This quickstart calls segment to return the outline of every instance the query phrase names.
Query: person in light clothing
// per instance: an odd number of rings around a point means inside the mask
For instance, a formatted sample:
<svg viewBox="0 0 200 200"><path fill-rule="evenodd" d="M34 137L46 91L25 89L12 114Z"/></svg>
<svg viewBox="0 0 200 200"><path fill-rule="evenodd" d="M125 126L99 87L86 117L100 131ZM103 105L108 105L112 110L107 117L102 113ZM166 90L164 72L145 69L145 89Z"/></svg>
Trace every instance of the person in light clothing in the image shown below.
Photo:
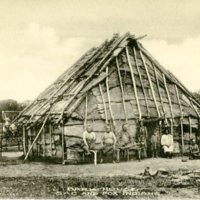
<svg viewBox="0 0 200 200"><path fill-rule="evenodd" d="M172 158L173 148L173 136L170 134L169 129L166 129L164 134L162 135L161 140L161 144L163 148L165 156L168 158Z"/></svg>
<svg viewBox="0 0 200 200"><path fill-rule="evenodd" d="M91 154L90 151L90 150L94 150L96 145L96 137L95 133L94 133L92 128L91 125L88 125L87 128L87 130L83 132L83 140L84 144L83 148L86 152L87 154Z"/></svg>

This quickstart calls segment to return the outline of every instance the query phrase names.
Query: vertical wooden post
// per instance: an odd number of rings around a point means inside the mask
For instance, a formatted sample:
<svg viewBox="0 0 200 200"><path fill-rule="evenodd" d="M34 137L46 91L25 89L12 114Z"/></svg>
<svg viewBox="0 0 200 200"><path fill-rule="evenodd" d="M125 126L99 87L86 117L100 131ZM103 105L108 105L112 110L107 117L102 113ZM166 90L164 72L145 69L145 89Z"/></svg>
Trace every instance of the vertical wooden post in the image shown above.
<svg viewBox="0 0 200 200"><path fill-rule="evenodd" d="M46 133L45 129L46 127L44 125L43 132L43 157L45 157L46 149L46 147L45 142L46 144L45 137L45 131Z"/></svg>
<svg viewBox="0 0 200 200"><path fill-rule="evenodd" d="M183 125L183 118L181 118L181 134L182 148L182 156L184 153L184 138Z"/></svg>
<svg viewBox="0 0 200 200"><path fill-rule="evenodd" d="M114 116L112 111L111 102L109 88L109 82L108 75L109 75L108 71L108 67L106 67L106 72L107 76L106 81L106 87L107 91L108 101L109 109L112 121L114 126L115 126L115 121Z"/></svg>
<svg viewBox="0 0 200 200"><path fill-rule="evenodd" d="M65 161L65 148L64 135L64 122L62 119L62 126L61 124L62 128L62 135L61 133L62 137L62 162L64 165Z"/></svg>
<svg viewBox="0 0 200 200"><path fill-rule="evenodd" d="M137 94L137 89L134 75L131 63L129 56L129 52L127 46L126 49L126 54L128 62L129 67L130 69L132 82L135 96L138 110L139 114L139 119L143 118L142 117L141 110L138 97Z"/></svg>
<svg viewBox="0 0 200 200"><path fill-rule="evenodd" d="M181 118L180 120L181 124L180 122L181 130L181 140L182 142L181 141L182 145L182 154L184 154L184 139L183 124L183 116L184 118L183 110L179 95L178 89L176 85L175 84L175 89L177 97L180 110Z"/></svg>
<svg viewBox="0 0 200 200"><path fill-rule="evenodd" d="M139 51L143 64L145 68L145 69L148 79L150 85L151 91L153 98L156 108L157 112L159 118L160 116L160 112L158 107L157 102L155 95L154 90L151 79L150 75L148 71L148 66L147 68L146 63L144 59L143 55L141 51Z"/></svg>
<svg viewBox="0 0 200 200"><path fill-rule="evenodd" d="M191 119L189 115L188 119L189 123L189 138L191 142L192 129ZM190 145L190 142L189 143Z"/></svg>
<svg viewBox="0 0 200 200"><path fill-rule="evenodd" d="M24 156L26 156L26 129L24 125L23 127L23 146Z"/></svg>
<svg viewBox="0 0 200 200"><path fill-rule="evenodd" d="M51 156L51 158L53 154L52 149L52 129L51 122L49 123L49 127L50 141L50 146Z"/></svg>
<svg viewBox="0 0 200 200"><path fill-rule="evenodd" d="M137 71L138 71L140 81L142 88L142 90L144 95L147 111L147 115L150 116L150 114L148 104L147 98L144 86L142 79L141 73L139 68L137 60L135 47L134 46L133 50L135 62Z"/></svg>
<svg viewBox="0 0 200 200"><path fill-rule="evenodd" d="M120 85L121 91L121 95L124 111L125 119L126 123L128 121L127 116L126 108L124 96L125 96L124 93L123 85L122 82L120 70L118 60L116 56L116 62L118 73Z"/></svg>
<svg viewBox="0 0 200 200"><path fill-rule="evenodd" d="M85 101L85 113L84 126L85 130L87 126L87 119L88 105L88 98L86 94Z"/></svg>
<svg viewBox="0 0 200 200"><path fill-rule="evenodd" d="M102 99L103 104L104 108L105 116L106 124L108 124L108 120L107 113L106 105L104 95L102 89L101 84L99 84L99 88Z"/></svg>

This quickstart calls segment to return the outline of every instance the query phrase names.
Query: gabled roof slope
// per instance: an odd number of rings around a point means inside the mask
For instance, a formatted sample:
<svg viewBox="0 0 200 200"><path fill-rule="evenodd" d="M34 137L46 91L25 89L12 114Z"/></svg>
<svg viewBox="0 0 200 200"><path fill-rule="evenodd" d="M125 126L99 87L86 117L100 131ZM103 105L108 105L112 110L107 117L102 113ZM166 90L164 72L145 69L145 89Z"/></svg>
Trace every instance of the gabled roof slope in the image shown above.
<svg viewBox="0 0 200 200"><path fill-rule="evenodd" d="M17 118L17 122L28 123L33 123L42 120L44 115L53 118L58 122L64 117L69 117L80 104L86 96L89 91L100 83L105 83L105 81L115 73L120 72L124 73L126 71L129 76L130 74L130 84L134 93L133 98L136 101L138 112L135 116L137 118L146 117L145 112L148 112L148 117L157 117L151 114L152 109L156 110L158 116L165 114L169 117L180 117L184 115L190 116L199 117L199 105L195 100L191 93L184 87L176 77L166 70L159 64L133 35L127 33L120 37L116 35L109 41L106 40L101 46L90 50L85 54L72 66L67 70L51 85L47 89L41 93L33 103L23 110ZM117 82L126 81L124 78L118 78ZM180 112L173 113L173 110L177 110L178 108ZM146 111L142 111L142 106L146 107ZM138 96L140 90L143 96ZM125 101L122 96L121 102Z"/></svg>

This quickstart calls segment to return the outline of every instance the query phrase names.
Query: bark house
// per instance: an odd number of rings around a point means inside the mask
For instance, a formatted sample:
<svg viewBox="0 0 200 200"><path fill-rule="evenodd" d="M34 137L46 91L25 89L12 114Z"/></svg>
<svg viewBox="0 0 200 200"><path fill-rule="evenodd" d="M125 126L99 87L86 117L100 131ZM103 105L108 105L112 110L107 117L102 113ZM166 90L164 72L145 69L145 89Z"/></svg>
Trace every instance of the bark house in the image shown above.
<svg viewBox="0 0 200 200"><path fill-rule="evenodd" d="M66 153L69 160L71 155L66 147L78 141L82 141L82 135L84 128L87 124L92 124L97 136L98 142L105 129L106 123L110 123L116 132L120 131L122 123L128 122L131 135L135 136L137 129L137 123L138 119L148 119L147 127L148 133L148 137L150 137L155 127L160 124L153 122L159 117L165 115L170 125L174 136L175 146L175 152L188 151L188 141L193 137L198 137L199 129L199 120L200 106L192 95L181 83L176 77L166 70L157 62L134 36L128 33L120 37L116 35L109 41L106 40L100 47L91 49L84 55L70 68L64 73L51 85L43 92L39 95L35 101L21 112L17 119L18 124L23 127L24 152L27 157L32 155L64 159Z"/></svg>

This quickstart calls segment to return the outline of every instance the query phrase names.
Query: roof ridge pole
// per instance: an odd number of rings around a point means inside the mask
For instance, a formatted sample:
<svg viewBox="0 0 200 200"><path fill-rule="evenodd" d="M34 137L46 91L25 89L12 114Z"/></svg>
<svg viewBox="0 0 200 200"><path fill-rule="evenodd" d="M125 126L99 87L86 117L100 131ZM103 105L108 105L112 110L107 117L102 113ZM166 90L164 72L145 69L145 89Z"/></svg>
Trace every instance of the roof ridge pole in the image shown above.
<svg viewBox="0 0 200 200"><path fill-rule="evenodd" d="M150 114L149 110L147 98L143 83L141 74L139 68L136 56L136 51L134 46L133 49L134 57L135 61L137 70L138 71L139 77L141 83L142 89L144 96L147 109L147 115L150 116L149 112Z"/></svg>
<svg viewBox="0 0 200 200"><path fill-rule="evenodd" d="M128 121L127 116L126 107L125 103L125 99L124 96L125 98L123 86L122 82L121 75L119 67L119 65L117 57L116 58L116 62L118 73L120 85L121 91L121 96L123 104L124 111L126 123Z"/></svg>
<svg viewBox="0 0 200 200"><path fill-rule="evenodd" d="M108 124L108 120L107 113L105 100L102 89L101 84L99 84L99 88L102 99L103 104L104 108L105 116L106 124Z"/></svg>
<svg viewBox="0 0 200 200"><path fill-rule="evenodd" d="M139 114L139 119L143 118L142 117L141 108L140 107L138 98L137 93L137 89L135 80L132 67L130 60L128 48L126 46L125 51L126 49L126 54L128 62L129 67L131 72L131 77L134 91L137 105Z"/></svg>
<svg viewBox="0 0 200 200"><path fill-rule="evenodd" d="M163 72L162 77L163 75L164 84L167 95L170 107L170 109L173 122L174 121L173 108L172 107L171 100L167 86L166 77L165 79L165 75Z"/></svg>
<svg viewBox="0 0 200 200"><path fill-rule="evenodd" d="M145 68L145 70L147 75L151 90L153 98L156 108L158 116L159 118L160 116L160 112L158 107L157 102L155 95L154 90L152 83L151 78L148 71L148 68L144 59L142 52L139 50L140 55Z"/></svg>
<svg viewBox="0 0 200 200"><path fill-rule="evenodd" d="M86 94L85 101L85 115L84 126L85 130L87 125L87 121L88 107L88 98Z"/></svg>
<svg viewBox="0 0 200 200"><path fill-rule="evenodd" d="M106 75L107 73L106 82L106 88L107 92L108 100L109 109L112 121L113 121L113 125L115 126L115 122L113 112L112 111L111 102L109 90L109 86L108 71L108 67L106 67Z"/></svg>
<svg viewBox="0 0 200 200"><path fill-rule="evenodd" d="M156 84L158 91L158 92L160 99L162 107L164 113L165 115L165 111L163 99L161 94L159 80L158 81L158 76L155 65L152 63L153 69L154 69L154 73L156 78Z"/></svg>

